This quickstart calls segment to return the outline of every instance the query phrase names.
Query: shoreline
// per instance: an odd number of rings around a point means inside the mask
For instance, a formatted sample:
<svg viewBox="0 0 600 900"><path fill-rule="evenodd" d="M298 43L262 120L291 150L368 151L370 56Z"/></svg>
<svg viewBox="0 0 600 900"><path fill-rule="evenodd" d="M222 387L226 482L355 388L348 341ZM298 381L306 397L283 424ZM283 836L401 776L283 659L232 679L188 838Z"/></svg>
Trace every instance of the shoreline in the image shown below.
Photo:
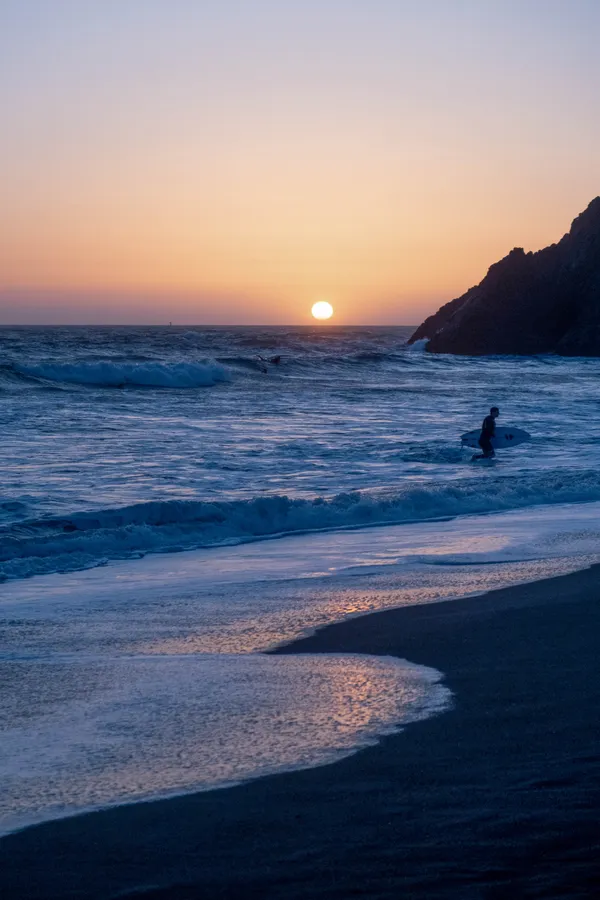
<svg viewBox="0 0 600 900"><path fill-rule="evenodd" d="M120 806L32 826L0 838L0 892L5 898L116 897L188 898L223 897L446 897L589 897L600 882L600 833L595 812L600 802L600 746L596 722L600 685L597 663L600 616L600 566L463 599L380 611L341 621L270 652L277 654L331 652L397 656L441 671L455 698L452 709L407 727L333 764L270 776L230 788Z"/></svg>

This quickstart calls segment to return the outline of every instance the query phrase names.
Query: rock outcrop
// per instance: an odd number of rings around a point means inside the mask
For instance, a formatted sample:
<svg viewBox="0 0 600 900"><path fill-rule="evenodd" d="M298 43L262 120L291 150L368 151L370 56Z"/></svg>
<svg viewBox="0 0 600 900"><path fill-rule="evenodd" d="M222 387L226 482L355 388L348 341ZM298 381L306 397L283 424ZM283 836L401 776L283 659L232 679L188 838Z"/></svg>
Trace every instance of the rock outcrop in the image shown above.
<svg viewBox="0 0 600 900"><path fill-rule="evenodd" d="M471 355L556 353L566 355L600 356L600 197L596 197L584 212L575 219L569 232L557 243L535 253L516 248L491 267L483 280L460 297L446 304L421 324L408 343L428 338L426 349L431 352Z"/></svg>

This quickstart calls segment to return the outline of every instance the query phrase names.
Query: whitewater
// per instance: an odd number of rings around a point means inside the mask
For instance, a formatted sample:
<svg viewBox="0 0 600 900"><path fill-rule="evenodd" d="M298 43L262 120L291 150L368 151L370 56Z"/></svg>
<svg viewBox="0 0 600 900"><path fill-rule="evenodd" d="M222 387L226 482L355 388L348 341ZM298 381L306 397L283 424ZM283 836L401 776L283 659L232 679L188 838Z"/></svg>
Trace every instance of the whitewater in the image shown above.
<svg viewBox="0 0 600 900"><path fill-rule="evenodd" d="M0 328L0 401L3 419L0 508L0 778L0 832L89 808L223 786L274 772L333 761L452 703L441 674L403 661L354 657L271 657L263 651L344 617L405 604L435 602L573 570L600 560L600 425L597 394L600 360L551 357L467 357L434 356L405 343L412 328L343 328L328 326L298 328L100 327ZM478 426L492 404L501 407L500 424L525 428L533 439L484 465L473 465L458 436Z"/></svg>

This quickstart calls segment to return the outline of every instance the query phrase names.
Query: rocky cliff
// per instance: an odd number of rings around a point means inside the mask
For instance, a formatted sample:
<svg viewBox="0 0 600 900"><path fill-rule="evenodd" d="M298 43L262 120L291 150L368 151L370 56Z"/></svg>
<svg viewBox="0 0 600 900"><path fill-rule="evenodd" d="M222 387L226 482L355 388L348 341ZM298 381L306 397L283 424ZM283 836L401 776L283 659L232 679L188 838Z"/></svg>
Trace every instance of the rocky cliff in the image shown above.
<svg viewBox="0 0 600 900"><path fill-rule="evenodd" d="M596 197L584 212L575 219L570 230L558 243L534 253L517 248L491 267L481 283L445 305L423 322L411 337L409 343L428 338L426 349L431 352L473 355L498 354L529 354L553 352L565 355L600 356L600 197Z"/></svg>

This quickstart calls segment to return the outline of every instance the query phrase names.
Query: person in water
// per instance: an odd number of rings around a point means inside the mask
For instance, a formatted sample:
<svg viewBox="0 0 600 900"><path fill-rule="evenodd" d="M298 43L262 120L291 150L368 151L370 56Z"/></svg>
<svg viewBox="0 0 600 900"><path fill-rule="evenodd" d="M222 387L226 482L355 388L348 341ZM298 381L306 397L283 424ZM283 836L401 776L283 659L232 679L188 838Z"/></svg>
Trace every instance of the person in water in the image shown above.
<svg viewBox="0 0 600 900"><path fill-rule="evenodd" d="M490 410L490 414L484 418L482 425L482 430L478 442L483 452L482 456L474 456L473 459L484 458L493 458L495 454L491 441L495 434L495 421L499 414L499 408L494 406Z"/></svg>
<svg viewBox="0 0 600 900"><path fill-rule="evenodd" d="M258 354L257 358L262 372L265 374L268 372L268 364L277 365L281 364L281 355L273 356L275 357L266 358Z"/></svg>

